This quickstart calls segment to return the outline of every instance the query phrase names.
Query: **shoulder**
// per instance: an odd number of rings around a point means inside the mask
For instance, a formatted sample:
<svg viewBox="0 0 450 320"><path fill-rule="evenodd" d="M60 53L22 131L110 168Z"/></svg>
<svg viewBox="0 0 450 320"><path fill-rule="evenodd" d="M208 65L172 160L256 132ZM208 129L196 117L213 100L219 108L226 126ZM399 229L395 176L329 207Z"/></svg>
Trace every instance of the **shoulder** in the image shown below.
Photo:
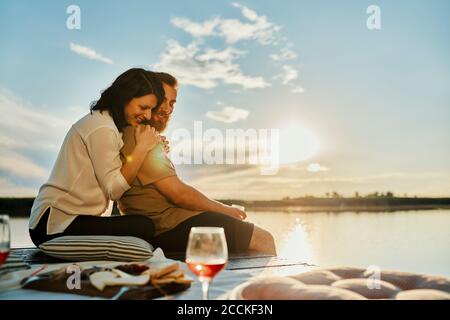
<svg viewBox="0 0 450 320"><path fill-rule="evenodd" d="M115 136L120 138L120 133L117 128L112 118L107 111L99 112L101 111L94 111L86 115L73 125L73 127L80 135L84 140L90 136L94 133L99 133L111 135Z"/></svg>
<svg viewBox="0 0 450 320"><path fill-rule="evenodd" d="M164 150L164 146L160 143L154 147L151 151L149 151L146 157L142 166L145 166L156 172L168 172L166 171L174 172L175 168L173 164L168 156Z"/></svg>

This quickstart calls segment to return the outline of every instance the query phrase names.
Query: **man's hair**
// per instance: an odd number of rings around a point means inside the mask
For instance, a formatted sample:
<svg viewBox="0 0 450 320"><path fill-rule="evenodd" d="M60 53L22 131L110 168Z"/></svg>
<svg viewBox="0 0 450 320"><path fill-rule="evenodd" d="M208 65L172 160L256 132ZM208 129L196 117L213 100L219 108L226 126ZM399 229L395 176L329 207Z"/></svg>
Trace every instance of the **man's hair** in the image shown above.
<svg viewBox="0 0 450 320"><path fill-rule="evenodd" d="M173 76L167 73L163 72L155 72L154 74L156 78L157 78L162 82L170 86L171 87L177 88L178 87L178 83L177 79Z"/></svg>

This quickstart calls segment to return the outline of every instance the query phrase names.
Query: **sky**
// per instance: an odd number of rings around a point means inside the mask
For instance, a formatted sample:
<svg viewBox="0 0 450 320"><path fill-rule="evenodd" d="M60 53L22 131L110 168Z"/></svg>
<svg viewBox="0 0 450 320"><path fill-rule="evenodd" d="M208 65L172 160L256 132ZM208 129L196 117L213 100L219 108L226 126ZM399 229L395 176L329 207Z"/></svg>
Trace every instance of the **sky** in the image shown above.
<svg viewBox="0 0 450 320"><path fill-rule="evenodd" d="M214 198L271 199L309 195L321 196L332 190L349 197L357 191L361 194L390 191L397 195L450 196L450 3L446 1L268 1L101 1L24 1L2 0L0 4L0 189L0 196L35 196L39 188L47 179L65 135L70 126L89 111L89 107L119 74L132 67L168 72L179 78L180 86L173 118L166 133L171 143L172 161L187 144L194 154L202 142L203 148L219 146L213 155L219 160L222 151L238 148L225 139L227 130L251 130L258 134L256 140L276 142L277 170L263 175L263 162L225 163L204 160L196 164L174 162L181 179ZM270 134L265 140L260 132ZM190 134L191 139L180 139Z"/></svg>

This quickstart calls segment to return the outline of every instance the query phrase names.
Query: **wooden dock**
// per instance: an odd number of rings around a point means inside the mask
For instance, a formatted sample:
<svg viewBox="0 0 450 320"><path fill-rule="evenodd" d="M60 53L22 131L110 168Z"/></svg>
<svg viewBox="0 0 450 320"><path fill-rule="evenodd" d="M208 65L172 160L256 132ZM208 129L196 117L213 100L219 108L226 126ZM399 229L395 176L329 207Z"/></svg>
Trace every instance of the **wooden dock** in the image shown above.
<svg viewBox="0 0 450 320"><path fill-rule="evenodd" d="M230 271L239 272L246 272L255 275L263 274L264 275L278 275L295 274L309 270L315 266L306 262L287 259L285 258L261 254L256 252L249 251L232 254L230 254L226 269ZM14 260L21 261L31 266L39 264L52 264L68 262L47 256L43 252L36 248L13 248L10 252L10 258L14 258ZM185 258L184 253L178 252L164 252L167 258L184 262Z"/></svg>
<svg viewBox="0 0 450 320"><path fill-rule="evenodd" d="M310 270L316 266L300 261L293 261L279 257L267 255L262 255L251 251L228 255L229 257L225 272L223 272L215 279L214 284L210 292L212 299L226 299L228 295L234 289L241 284L255 277L264 276L278 276L295 275ZM0 268L0 276L6 276L6 280L11 272L16 271L20 274L27 274L27 270L31 268L36 269L37 273L45 268L52 269L52 265L63 263L68 264L72 262L53 258L46 255L37 248L12 248L6 263ZM20 277L13 276L10 280L2 284L7 287L11 286L13 290L0 290L0 300L50 300L57 299L62 300L83 299L92 299L90 297L74 294L74 292L65 293L45 291L21 289L19 285ZM191 288L180 294L176 299L185 300L200 299L201 295L201 286L198 281L194 281ZM184 263L184 253L168 252L164 252L165 256L173 261L179 261ZM187 272L189 272L187 267L183 264L182 268Z"/></svg>

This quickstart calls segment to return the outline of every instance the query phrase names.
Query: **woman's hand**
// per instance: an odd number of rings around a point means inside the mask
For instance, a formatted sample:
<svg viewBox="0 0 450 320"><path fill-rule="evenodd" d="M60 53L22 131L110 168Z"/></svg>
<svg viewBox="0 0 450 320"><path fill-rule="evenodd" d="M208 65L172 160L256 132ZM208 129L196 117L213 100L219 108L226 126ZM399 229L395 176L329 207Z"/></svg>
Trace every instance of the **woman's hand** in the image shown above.
<svg viewBox="0 0 450 320"><path fill-rule="evenodd" d="M145 152L152 150L160 141L161 143L161 139L158 132L152 127L148 125L138 125L135 130L136 148L139 148Z"/></svg>
<svg viewBox="0 0 450 320"><path fill-rule="evenodd" d="M237 219L242 220L246 219L247 216L245 212L237 208L229 206L225 206L225 212L222 212Z"/></svg>
<svg viewBox="0 0 450 320"><path fill-rule="evenodd" d="M163 145L164 150L167 155L170 151L170 149L169 142L165 136L161 135L160 134L161 142Z"/></svg>

